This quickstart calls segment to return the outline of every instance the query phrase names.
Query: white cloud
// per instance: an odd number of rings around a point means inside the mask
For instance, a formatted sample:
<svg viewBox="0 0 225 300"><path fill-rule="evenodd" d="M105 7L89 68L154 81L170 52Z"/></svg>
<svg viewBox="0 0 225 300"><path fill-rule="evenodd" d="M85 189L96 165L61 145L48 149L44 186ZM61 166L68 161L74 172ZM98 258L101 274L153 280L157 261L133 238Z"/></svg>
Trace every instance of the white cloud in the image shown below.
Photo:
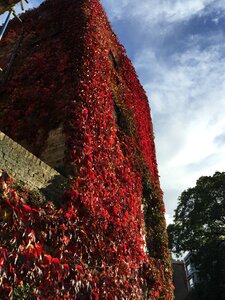
<svg viewBox="0 0 225 300"><path fill-rule="evenodd" d="M140 19L140 22L148 23L165 22L172 22L184 20L187 20L191 17L196 14L202 13L204 9L208 8L212 3L214 8L219 9L225 10L225 4L224 0L218 1L215 4L215 0L188 0L184 1L180 0L142 0L141 2L137 0L129 1L131 0L102 0L102 2L105 7L110 15L112 19L117 19L136 18Z"/></svg>
<svg viewBox="0 0 225 300"><path fill-rule="evenodd" d="M166 212L165 216L167 227L168 225L173 223L173 219L170 214L167 214Z"/></svg>

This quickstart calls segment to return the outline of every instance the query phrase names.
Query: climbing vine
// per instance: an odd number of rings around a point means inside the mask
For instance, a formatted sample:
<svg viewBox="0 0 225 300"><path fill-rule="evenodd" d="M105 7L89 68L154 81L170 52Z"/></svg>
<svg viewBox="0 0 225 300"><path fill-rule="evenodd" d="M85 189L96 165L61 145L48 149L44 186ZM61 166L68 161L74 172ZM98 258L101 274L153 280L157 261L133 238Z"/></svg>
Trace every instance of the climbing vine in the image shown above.
<svg viewBox="0 0 225 300"><path fill-rule="evenodd" d="M131 63L113 32L98 0L74 1L48 0L37 9L29 12L24 17L25 34L16 61L7 83L2 89L7 104L0 122L1 129L17 141L26 140L31 144L32 151L38 155L49 131L63 122L67 141L67 159L71 172L70 188L64 194L61 206L56 208L53 201L40 206L35 205L31 195L18 190L8 175L3 172L1 176L0 205L0 293L6 300L27 293L33 299L103 299L173 299L172 293L171 274L165 229L164 208L158 177L152 125L147 98ZM10 41L16 30L12 23L5 41Z"/></svg>

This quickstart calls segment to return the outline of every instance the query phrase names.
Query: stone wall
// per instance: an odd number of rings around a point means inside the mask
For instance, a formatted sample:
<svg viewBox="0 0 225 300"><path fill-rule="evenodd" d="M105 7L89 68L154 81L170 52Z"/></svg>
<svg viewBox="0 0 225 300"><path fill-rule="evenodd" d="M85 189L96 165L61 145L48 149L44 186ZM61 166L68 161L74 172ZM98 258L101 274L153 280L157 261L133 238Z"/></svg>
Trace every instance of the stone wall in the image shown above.
<svg viewBox="0 0 225 300"><path fill-rule="evenodd" d="M62 124L57 128L53 130L52 130L48 133L48 137L46 141L45 140L44 148L40 154L39 158L53 168L57 169L61 169L66 168L65 157L65 153L66 149L65 144L66 139L65 135L63 131L63 126Z"/></svg>
<svg viewBox="0 0 225 300"><path fill-rule="evenodd" d="M4 133L0 132L0 169L5 170L8 174L12 176L17 183L22 183L24 187L41 192L49 200L56 201L56 202L60 200L62 192L67 184L67 179L55 170L28 151L20 145L15 142L7 136Z"/></svg>

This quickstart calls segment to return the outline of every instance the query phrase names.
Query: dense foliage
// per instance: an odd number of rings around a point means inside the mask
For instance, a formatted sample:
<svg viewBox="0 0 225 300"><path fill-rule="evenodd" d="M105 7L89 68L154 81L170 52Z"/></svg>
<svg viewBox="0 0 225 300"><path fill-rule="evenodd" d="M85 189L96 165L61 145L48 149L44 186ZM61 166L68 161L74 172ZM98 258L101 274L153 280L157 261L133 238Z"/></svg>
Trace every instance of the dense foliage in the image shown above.
<svg viewBox="0 0 225 300"><path fill-rule="evenodd" d="M175 211L174 224L168 226L168 230L170 241L170 246L174 252L179 253L182 251L191 251L193 262L197 268L200 281L199 286L192 293L193 299L225 299L225 173L216 172L213 176L205 176L198 179L194 188L190 188L182 193L179 199L178 207Z"/></svg>
<svg viewBox="0 0 225 300"><path fill-rule="evenodd" d="M143 243L140 237L133 235L134 231L130 230L133 239L121 241L124 235L128 236L126 226L123 226L122 234L113 228L118 225L114 222L108 224L104 221L111 216L104 208L100 208L100 214L90 214L87 208L82 203L78 203L77 195L74 190L66 192L67 201L59 210L55 210L53 203L48 203L42 207L32 207L30 203L33 203L32 194L20 189L17 194L18 187L14 185L11 179L4 171L1 175L1 216L0 239L1 243L0 252L0 273L1 277L0 293L3 300L21 293L26 289L30 290L28 299L42 299L46 298L51 299L51 294L56 299L71 299L76 295L79 300L82 296L98 300L100 294L102 299L112 299L116 296L120 299L133 298L140 293L138 286L150 285L152 289L152 295L157 295L159 282L155 282L154 277L160 272L150 266L150 261L147 263L143 249L138 248L138 244ZM124 218L121 222L126 223L129 216L125 214ZM128 260L132 257L132 263ZM101 234L104 229L105 235Z"/></svg>
<svg viewBox="0 0 225 300"><path fill-rule="evenodd" d="M9 297L23 292L39 299L90 299L173 299L170 265L165 228L164 207L158 177L153 134L147 97L142 88L132 65L112 31L99 1L52 1L48 0L39 9L29 12L24 18L25 30L23 39L14 68L6 85L1 91L7 105L2 113L0 124L2 129L17 141L29 141L29 147L38 155L50 129L55 128L62 122L67 139L67 159L71 172L70 190L66 191L61 206L57 210L50 202L41 207L35 207L26 195L19 196L17 192L3 176L0 202L1 211L5 212L0 227L1 233L1 271L0 292ZM5 40L6 45L16 35L13 24Z"/></svg>

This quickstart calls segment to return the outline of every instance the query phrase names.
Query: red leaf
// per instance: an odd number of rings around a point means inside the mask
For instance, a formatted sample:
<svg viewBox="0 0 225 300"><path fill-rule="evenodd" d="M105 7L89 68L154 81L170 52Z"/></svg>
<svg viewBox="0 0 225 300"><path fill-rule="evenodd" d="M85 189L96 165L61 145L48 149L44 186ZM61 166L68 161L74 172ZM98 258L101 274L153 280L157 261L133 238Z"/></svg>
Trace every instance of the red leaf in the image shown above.
<svg viewBox="0 0 225 300"><path fill-rule="evenodd" d="M78 265L76 267L77 270L82 271L83 271L83 270L82 266Z"/></svg>
<svg viewBox="0 0 225 300"><path fill-rule="evenodd" d="M47 254L45 254L44 257L44 263L50 264L50 263L52 260L52 256Z"/></svg>
<svg viewBox="0 0 225 300"><path fill-rule="evenodd" d="M53 258L52 261L52 263L54 263L58 265L60 264L60 262L58 258Z"/></svg>
<svg viewBox="0 0 225 300"><path fill-rule="evenodd" d="M25 211L29 213L32 212L32 208L30 206L26 205L23 206L23 207Z"/></svg>
<svg viewBox="0 0 225 300"><path fill-rule="evenodd" d="M4 262L5 261L3 257L1 257L0 260L0 266L3 266Z"/></svg>
<svg viewBox="0 0 225 300"><path fill-rule="evenodd" d="M65 245L68 245L70 241L69 237L65 236L63 236L63 241Z"/></svg>

